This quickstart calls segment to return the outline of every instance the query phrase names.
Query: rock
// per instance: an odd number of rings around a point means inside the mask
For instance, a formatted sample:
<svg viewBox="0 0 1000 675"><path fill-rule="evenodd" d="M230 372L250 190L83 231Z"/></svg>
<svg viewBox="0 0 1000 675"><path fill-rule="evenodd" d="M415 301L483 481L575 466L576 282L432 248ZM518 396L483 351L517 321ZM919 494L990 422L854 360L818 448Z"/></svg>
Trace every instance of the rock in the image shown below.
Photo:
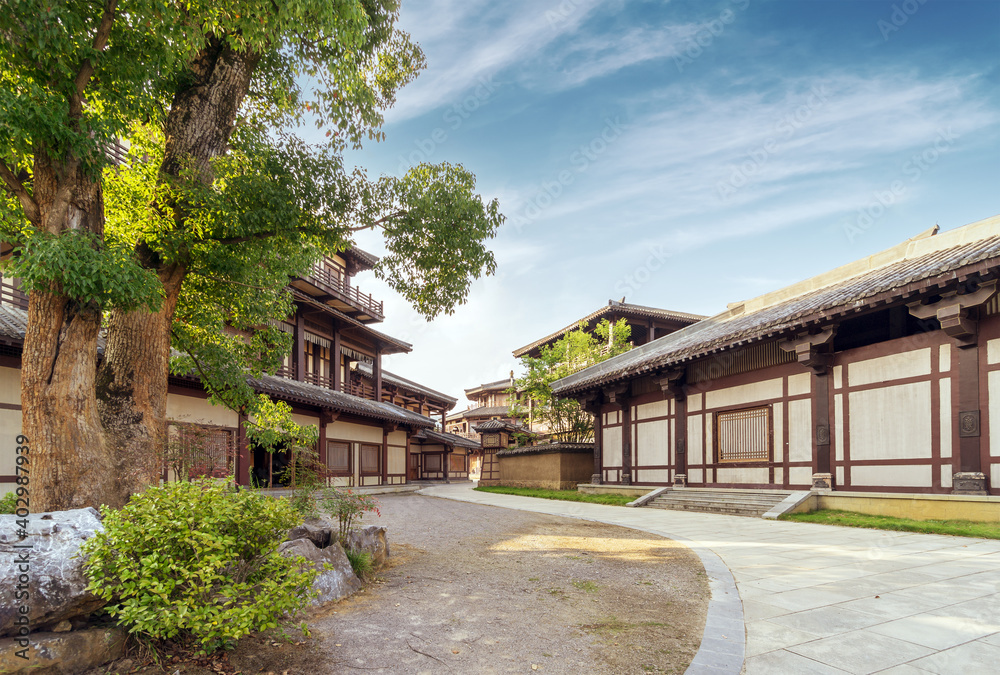
<svg viewBox="0 0 1000 675"><path fill-rule="evenodd" d="M16 623L21 615L18 610L22 606L30 608L28 628L32 629L93 612L103 606L105 602L86 590L87 581L83 573L83 559L78 555L81 544L103 529L97 509L87 508L49 513L34 514L28 517L27 538L18 537L18 518L13 515L0 515L0 578L11 584L11 592L0 605L0 636L17 635L22 627ZM18 598L23 605L14 599L13 590L22 590L19 583L27 582L28 598ZM32 548L19 548L28 545Z"/></svg>
<svg viewBox="0 0 1000 675"><path fill-rule="evenodd" d="M70 621L66 620L63 620L59 622L52 628L52 632L59 633L69 632L72 631L73 627Z"/></svg>
<svg viewBox="0 0 1000 675"><path fill-rule="evenodd" d="M390 554L386 528L379 526L371 526L362 530L353 530L347 536L347 547L355 551L366 551L371 554L375 569L382 568Z"/></svg>
<svg viewBox="0 0 1000 675"><path fill-rule="evenodd" d="M302 538L284 542L278 547L278 553L291 558L301 556L321 570L312 587L320 592L311 605L318 606L340 600L362 589L362 583L355 574L347 557L339 543L335 543L321 550L309 539ZM324 564L330 565L332 569L323 569Z"/></svg>
<svg viewBox="0 0 1000 675"><path fill-rule="evenodd" d="M288 533L287 540L306 539L310 540L319 548L324 548L330 545L332 532L330 527L317 526L307 523L291 529Z"/></svg>
<svg viewBox="0 0 1000 675"><path fill-rule="evenodd" d="M36 633L24 638L14 638L0 639L0 673L30 673L34 675L63 675L69 673L79 673L121 657L124 652L125 633L120 627L94 628L66 633ZM28 657L23 659L19 654Z"/></svg>

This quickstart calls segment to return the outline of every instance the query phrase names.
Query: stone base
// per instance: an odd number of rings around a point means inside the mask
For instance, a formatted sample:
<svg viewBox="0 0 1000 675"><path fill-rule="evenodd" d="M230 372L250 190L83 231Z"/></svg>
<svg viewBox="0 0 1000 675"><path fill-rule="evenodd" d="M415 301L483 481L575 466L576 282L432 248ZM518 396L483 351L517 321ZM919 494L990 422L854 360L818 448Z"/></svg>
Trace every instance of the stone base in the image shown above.
<svg viewBox="0 0 1000 675"><path fill-rule="evenodd" d="M987 479L986 475L980 472L960 472L953 475L953 485L952 494L961 495L979 495L984 496L988 495L987 483Z"/></svg>
<svg viewBox="0 0 1000 675"><path fill-rule="evenodd" d="M30 634L27 638L9 638L0 640L0 673L58 674L83 672L105 663L123 657L125 637L123 629L115 627L86 629L72 632L50 633L43 632Z"/></svg>
<svg viewBox="0 0 1000 675"><path fill-rule="evenodd" d="M630 475L624 475L621 477L620 484L623 485L631 485L632 483L632 479Z"/></svg>
<svg viewBox="0 0 1000 675"><path fill-rule="evenodd" d="M592 474L591 480L590 483L593 484L597 485L598 484L602 484L603 480L602 474L597 473L599 474Z"/></svg>
<svg viewBox="0 0 1000 675"><path fill-rule="evenodd" d="M812 477L812 491L826 491L833 490L834 487L832 474L828 473L814 473Z"/></svg>
<svg viewBox="0 0 1000 675"><path fill-rule="evenodd" d="M687 481L686 474L675 474L673 484L676 487L686 487Z"/></svg>

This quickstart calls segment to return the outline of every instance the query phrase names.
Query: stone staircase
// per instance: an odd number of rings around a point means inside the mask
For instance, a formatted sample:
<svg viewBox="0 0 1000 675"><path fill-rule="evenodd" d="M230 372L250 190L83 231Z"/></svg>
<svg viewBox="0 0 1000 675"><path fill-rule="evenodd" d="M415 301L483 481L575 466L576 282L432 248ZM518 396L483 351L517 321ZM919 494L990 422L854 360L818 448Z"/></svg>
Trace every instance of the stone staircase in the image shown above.
<svg viewBox="0 0 1000 675"><path fill-rule="evenodd" d="M760 517L791 494L791 491L754 489L675 488L663 493L644 505L650 508L704 512L752 517Z"/></svg>

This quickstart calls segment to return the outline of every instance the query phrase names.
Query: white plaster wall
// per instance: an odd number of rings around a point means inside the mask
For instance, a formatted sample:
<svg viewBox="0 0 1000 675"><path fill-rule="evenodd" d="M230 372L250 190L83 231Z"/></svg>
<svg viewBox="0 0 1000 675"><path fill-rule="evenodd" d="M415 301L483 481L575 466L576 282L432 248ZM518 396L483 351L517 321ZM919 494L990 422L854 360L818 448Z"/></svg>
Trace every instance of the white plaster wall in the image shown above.
<svg viewBox="0 0 1000 675"><path fill-rule="evenodd" d="M774 468L774 478L773 482L778 485L782 485L784 481L784 468L780 466Z"/></svg>
<svg viewBox="0 0 1000 675"><path fill-rule="evenodd" d="M838 365L833 367L834 387L838 389L843 386L843 366Z"/></svg>
<svg viewBox="0 0 1000 675"><path fill-rule="evenodd" d="M669 401L659 401L640 405L635 407L635 419L640 420L658 417L664 417L670 414L670 410Z"/></svg>
<svg viewBox="0 0 1000 675"><path fill-rule="evenodd" d="M991 481L990 485L1000 485L1000 464L994 463L991 467L991 473L990 471Z"/></svg>
<svg viewBox="0 0 1000 675"><path fill-rule="evenodd" d="M703 463L702 414L690 415L687 418L688 427L687 436L687 460L688 464L699 464Z"/></svg>
<svg viewBox="0 0 1000 675"><path fill-rule="evenodd" d="M848 371L848 384L852 387L904 378L930 375L931 369L931 348L925 348L916 350L894 354L849 364Z"/></svg>
<svg viewBox="0 0 1000 675"><path fill-rule="evenodd" d="M327 425L327 438L332 439L348 441L354 441L378 444L382 444L382 430L381 426L370 426L338 421L332 423Z"/></svg>
<svg viewBox="0 0 1000 675"><path fill-rule="evenodd" d="M166 410L167 419L173 421L224 426L234 428L238 426L239 418L237 413L222 406L213 406L205 399L172 394L168 394Z"/></svg>
<svg viewBox="0 0 1000 675"><path fill-rule="evenodd" d="M932 487L932 469L931 465L917 466L855 466L851 467L851 486L867 486L879 487L883 486L904 487Z"/></svg>
<svg viewBox="0 0 1000 675"><path fill-rule="evenodd" d="M856 460L926 458L931 456L931 382L920 382L909 384L850 393L850 410L851 458Z"/></svg>
<svg viewBox="0 0 1000 675"><path fill-rule="evenodd" d="M941 480L941 484L943 488L951 488L953 483L953 471L952 466L948 465L940 466Z"/></svg>
<svg viewBox="0 0 1000 675"><path fill-rule="evenodd" d="M939 371L943 373L951 371L951 344L946 343L939 346Z"/></svg>
<svg viewBox="0 0 1000 675"><path fill-rule="evenodd" d="M647 422L636 425L637 429L637 465L664 465L669 463L668 448L668 437L669 421L664 419L652 422Z"/></svg>
<svg viewBox="0 0 1000 675"><path fill-rule="evenodd" d="M15 404L20 405L20 370L14 368L0 367L0 403Z"/></svg>
<svg viewBox="0 0 1000 675"><path fill-rule="evenodd" d="M789 455L789 460L794 462L801 461L810 461L812 457L812 437L811 400L792 401L788 403L789 421L789 437L788 441Z"/></svg>
<svg viewBox="0 0 1000 675"><path fill-rule="evenodd" d="M989 407L988 411L990 435L989 443L991 456L1000 456L1000 371L988 372L988 395Z"/></svg>
<svg viewBox="0 0 1000 675"><path fill-rule="evenodd" d="M812 480L812 469L809 467L790 467L788 471L789 475L789 481L790 485L804 485L811 486Z"/></svg>
<svg viewBox="0 0 1000 675"><path fill-rule="evenodd" d="M406 472L406 449L397 447L388 447L388 457L387 468L389 474L402 474Z"/></svg>
<svg viewBox="0 0 1000 675"><path fill-rule="evenodd" d="M300 426L319 426L319 419L318 417L299 415L301 414L292 414L292 420Z"/></svg>
<svg viewBox="0 0 1000 675"><path fill-rule="evenodd" d="M988 364L993 364L1000 363L1000 339L992 339L987 342L987 360Z"/></svg>
<svg viewBox="0 0 1000 675"><path fill-rule="evenodd" d="M835 446L835 456L837 461L842 461L844 457L844 439L846 435L846 431L844 423L843 394L836 394L834 397L834 424Z"/></svg>
<svg viewBox="0 0 1000 675"><path fill-rule="evenodd" d="M836 467L835 487L839 487L844 485L845 481L845 474L843 465Z"/></svg>
<svg viewBox="0 0 1000 675"><path fill-rule="evenodd" d="M22 416L21 411L0 409L0 475L10 476L15 474L15 465L17 437L22 431Z"/></svg>
<svg viewBox="0 0 1000 675"><path fill-rule="evenodd" d="M782 397L783 383L783 377L774 379L707 392L705 401L706 409L740 405L768 399L778 398Z"/></svg>
<svg viewBox="0 0 1000 675"><path fill-rule="evenodd" d="M802 373L787 377L788 389L788 396L794 396L809 394L811 390L811 373Z"/></svg>
<svg viewBox="0 0 1000 675"><path fill-rule="evenodd" d="M603 435L603 444L602 448L603 454L603 465L606 467L618 467L622 466L622 438L620 426L615 428L604 430Z"/></svg>
<svg viewBox="0 0 1000 675"><path fill-rule="evenodd" d="M703 482L704 478L704 471L701 469L689 469L687 476L687 483L699 483Z"/></svg>
<svg viewBox="0 0 1000 675"><path fill-rule="evenodd" d="M660 470L641 470L637 471L637 483L666 483L670 482L669 470L664 469Z"/></svg>
<svg viewBox="0 0 1000 675"><path fill-rule="evenodd" d="M689 414L693 412L697 412L701 411L702 407L702 393L692 395L687 398L687 411Z"/></svg>
<svg viewBox="0 0 1000 675"><path fill-rule="evenodd" d="M604 424L619 424L621 421L621 410L617 410L611 412L605 413L605 417Z"/></svg>
<svg viewBox="0 0 1000 675"><path fill-rule="evenodd" d="M395 431L388 434L388 443L391 445L406 446L406 432L401 430L398 431Z"/></svg>
<svg viewBox="0 0 1000 675"><path fill-rule="evenodd" d="M939 392L940 406L939 410L940 422L940 448L941 456L946 458L952 456L952 426L951 403L951 378L944 378L939 381ZM991 425L991 429L996 428Z"/></svg>
<svg viewBox="0 0 1000 675"><path fill-rule="evenodd" d="M772 420L773 426L771 430L772 436L772 460L779 461L783 460L783 450L788 440L784 434L785 403L777 403L772 406Z"/></svg>
<svg viewBox="0 0 1000 675"><path fill-rule="evenodd" d="M735 483L768 484L768 480L769 472L767 468L731 468L719 467L716 472L716 480L720 483Z"/></svg>

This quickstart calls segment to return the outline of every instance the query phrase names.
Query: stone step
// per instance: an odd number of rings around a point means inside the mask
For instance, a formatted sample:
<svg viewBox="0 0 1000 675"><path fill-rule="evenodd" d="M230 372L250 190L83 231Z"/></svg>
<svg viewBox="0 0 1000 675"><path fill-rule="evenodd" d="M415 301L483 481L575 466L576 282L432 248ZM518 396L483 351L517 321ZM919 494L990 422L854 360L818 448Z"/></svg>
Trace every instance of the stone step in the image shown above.
<svg viewBox="0 0 1000 675"><path fill-rule="evenodd" d="M669 503L699 505L700 504L736 504L769 509L777 504L781 502L781 500L770 501L758 500L718 499L702 498L698 499L694 498L687 498L679 499L668 498L654 500L650 503Z"/></svg>
<svg viewBox="0 0 1000 675"><path fill-rule="evenodd" d="M670 504L662 504L660 505L652 505L651 508L666 510L687 511L691 512L712 513L752 517L760 517L770 509L751 508L720 504L696 507L688 505Z"/></svg>
<svg viewBox="0 0 1000 675"><path fill-rule="evenodd" d="M791 494L789 491L740 489L686 488L665 492L645 506L659 509L714 513L754 517L760 517Z"/></svg>

